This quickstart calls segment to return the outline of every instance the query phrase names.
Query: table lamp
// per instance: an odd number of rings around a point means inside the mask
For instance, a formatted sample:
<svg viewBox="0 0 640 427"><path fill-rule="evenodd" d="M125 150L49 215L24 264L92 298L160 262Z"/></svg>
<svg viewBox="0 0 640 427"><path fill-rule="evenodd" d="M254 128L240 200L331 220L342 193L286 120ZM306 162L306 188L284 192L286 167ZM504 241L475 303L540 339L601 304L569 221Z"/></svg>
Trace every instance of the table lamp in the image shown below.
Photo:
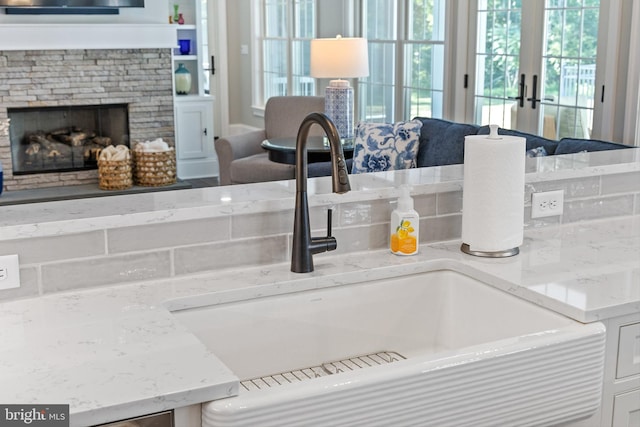
<svg viewBox="0 0 640 427"><path fill-rule="evenodd" d="M328 78L332 79L325 91L325 113L335 124L342 139L354 137L354 94L353 89L346 78L352 78L365 77L369 75L368 53L367 40L363 38L344 38L339 35L335 38L324 38L311 40L310 53L311 58L310 62L311 76L317 78Z"/></svg>

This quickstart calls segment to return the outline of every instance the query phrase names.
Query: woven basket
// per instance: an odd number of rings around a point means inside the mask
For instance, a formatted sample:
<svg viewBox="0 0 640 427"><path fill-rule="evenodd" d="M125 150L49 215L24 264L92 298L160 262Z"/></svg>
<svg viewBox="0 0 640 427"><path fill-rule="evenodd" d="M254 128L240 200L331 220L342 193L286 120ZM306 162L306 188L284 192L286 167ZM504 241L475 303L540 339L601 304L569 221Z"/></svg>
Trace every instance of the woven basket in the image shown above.
<svg viewBox="0 0 640 427"><path fill-rule="evenodd" d="M133 150L134 160L134 180L137 185L144 186L160 186L172 184L176 182L176 166L175 151L173 150L162 152L146 152Z"/></svg>
<svg viewBox="0 0 640 427"><path fill-rule="evenodd" d="M98 160L99 189L110 190L126 189L132 186L132 168L130 160Z"/></svg>

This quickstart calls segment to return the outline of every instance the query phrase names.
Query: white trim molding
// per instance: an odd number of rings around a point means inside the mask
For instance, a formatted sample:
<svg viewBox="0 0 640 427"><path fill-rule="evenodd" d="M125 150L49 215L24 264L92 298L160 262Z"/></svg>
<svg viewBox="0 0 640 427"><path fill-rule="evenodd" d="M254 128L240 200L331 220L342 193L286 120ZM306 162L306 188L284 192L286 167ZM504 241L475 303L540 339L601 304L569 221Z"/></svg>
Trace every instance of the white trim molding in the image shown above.
<svg viewBox="0 0 640 427"><path fill-rule="evenodd" d="M89 49L172 48L177 47L176 38L176 27L168 24L12 24L2 24L0 28L0 50L48 50L71 49Z"/></svg>
<svg viewBox="0 0 640 427"><path fill-rule="evenodd" d="M640 3L634 2L633 6L631 22L629 53L629 59L627 89L625 108L625 112L623 142L626 144L640 146Z"/></svg>
<svg viewBox="0 0 640 427"><path fill-rule="evenodd" d="M215 2L215 18L211 19L211 14L209 14L209 26L208 30L209 34L216 34L216 39L218 43L216 47L218 59L218 64L229 64L227 42L227 8L225 0L219 0ZM217 79L218 77L217 100L216 106L219 108L219 116L221 121L218 125L218 135L225 135L229 133L229 84L228 65L218 66ZM211 28L212 20L218 28Z"/></svg>

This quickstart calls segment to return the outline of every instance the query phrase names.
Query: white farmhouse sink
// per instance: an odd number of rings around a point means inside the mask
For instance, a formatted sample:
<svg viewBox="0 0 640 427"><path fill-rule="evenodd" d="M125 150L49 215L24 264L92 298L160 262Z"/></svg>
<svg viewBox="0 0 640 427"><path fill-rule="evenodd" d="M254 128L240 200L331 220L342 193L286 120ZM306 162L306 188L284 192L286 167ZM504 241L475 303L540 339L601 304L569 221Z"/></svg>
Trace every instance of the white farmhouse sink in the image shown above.
<svg viewBox="0 0 640 427"><path fill-rule="evenodd" d="M600 323L584 325L505 293L475 279L451 270L439 270L426 273L177 311L173 314L243 381L240 396L210 403L203 407L203 425L229 426L244 425L456 425L551 425L587 416L599 407L604 351L604 326ZM386 363L371 355L389 351L398 361Z"/></svg>

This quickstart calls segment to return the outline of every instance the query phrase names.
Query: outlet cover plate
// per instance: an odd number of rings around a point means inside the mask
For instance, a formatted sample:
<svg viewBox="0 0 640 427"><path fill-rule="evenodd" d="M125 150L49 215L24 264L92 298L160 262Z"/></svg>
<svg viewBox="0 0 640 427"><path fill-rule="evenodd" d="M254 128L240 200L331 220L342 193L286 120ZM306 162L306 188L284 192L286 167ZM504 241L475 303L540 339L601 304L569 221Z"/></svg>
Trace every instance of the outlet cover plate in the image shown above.
<svg viewBox="0 0 640 427"><path fill-rule="evenodd" d="M564 195L564 190L555 190L552 191L533 193L531 202L532 206L531 215L531 219L546 217L562 215L563 211Z"/></svg>
<svg viewBox="0 0 640 427"><path fill-rule="evenodd" d="M4 256L0 256L0 290L16 288L20 288L19 260L18 255L6 255Z"/></svg>

